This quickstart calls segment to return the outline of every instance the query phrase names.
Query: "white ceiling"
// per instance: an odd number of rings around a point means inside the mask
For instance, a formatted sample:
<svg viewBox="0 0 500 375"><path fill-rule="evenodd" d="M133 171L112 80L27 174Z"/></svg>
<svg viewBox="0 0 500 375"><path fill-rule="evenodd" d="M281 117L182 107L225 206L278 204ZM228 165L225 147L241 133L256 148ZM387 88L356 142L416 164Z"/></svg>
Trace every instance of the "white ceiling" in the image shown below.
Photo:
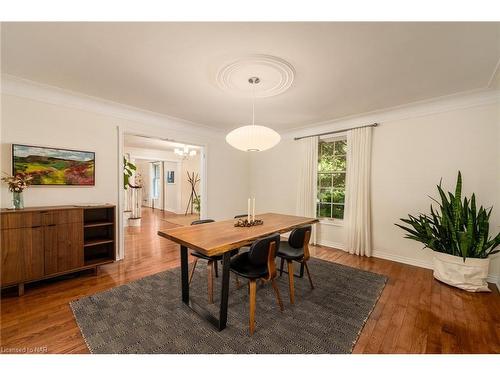
<svg viewBox="0 0 500 375"><path fill-rule="evenodd" d="M124 147L130 147L141 148L150 150L152 149L157 150L170 151L174 151L175 148L182 148L187 145L190 149L194 149L198 150L202 147L197 146L163 140L162 139L152 138L142 136L130 135L124 135Z"/></svg>
<svg viewBox="0 0 500 375"><path fill-rule="evenodd" d="M97 97L227 130L251 122L251 100L223 90L215 83L219 70L235 59L252 54L272 55L285 60L293 66L295 74L292 85L286 92L273 97L256 99L256 123L269 126L279 131L454 93L488 87L500 57L500 23L2 23L2 71L9 74Z"/></svg>

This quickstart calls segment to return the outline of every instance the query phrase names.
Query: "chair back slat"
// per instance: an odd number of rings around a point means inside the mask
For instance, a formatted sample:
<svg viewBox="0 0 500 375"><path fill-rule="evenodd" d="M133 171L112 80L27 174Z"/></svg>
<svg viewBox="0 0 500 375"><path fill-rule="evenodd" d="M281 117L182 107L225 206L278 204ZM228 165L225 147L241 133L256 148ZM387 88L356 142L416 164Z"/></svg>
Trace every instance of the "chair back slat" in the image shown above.
<svg viewBox="0 0 500 375"><path fill-rule="evenodd" d="M306 235L307 232L311 232L312 230L312 226L308 225L307 226L303 226L292 230L288 239L288 242L291 247L297 249L301 249L304 247L304 243Z"/></svg>
<svg viewBox="0 0 500 375"><path fill-rule="evenodd" d="M254 242L251 246L249 252L248 258L251 263L255 266L264 266L268 264L269 253L271 249L271 244L274 243L274 257L278 249L280 240L280 235L277 233L259 239Z"/></svg>
<svg viewBox="0 0 500 375"><path fill-rule="evenodd" d="M291 247L297 249L303 249L304 253L304 260L308 260L310 257L309 247L309 243L312 231L312 225L308 225L293 229L288 239L288 242Z"/></svg>

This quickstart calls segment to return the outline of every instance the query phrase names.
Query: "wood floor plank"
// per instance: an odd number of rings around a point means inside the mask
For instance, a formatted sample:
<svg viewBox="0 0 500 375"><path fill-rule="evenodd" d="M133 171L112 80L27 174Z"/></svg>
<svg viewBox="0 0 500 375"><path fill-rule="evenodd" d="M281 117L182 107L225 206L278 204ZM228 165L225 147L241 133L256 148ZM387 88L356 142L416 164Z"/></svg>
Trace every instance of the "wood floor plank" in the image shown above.
<svg viewBox="0 0 500 375"><path fill-rule="evenodd" d="M500 295L496 287L492 285L492 293L469 293L452 288L433 279L432 271L381 259L355 256L339 250L321 246L310 246L313 256L364 270L386 275L388 282L364 327L352 353L500 353ZM69 306L69 302L90 295L169 269L180 266L179 246L155 234L159 228L170 228L176 226L163 220L175 214L157 210L144 209L141 227L128 227L125 232L125 260L100 267L97 276L87 271L77 274L26 285L25 296L18 297L15 289L3 289L0 304L0 347L5 348L26 348L47 347L48 353L89 353Z"/></svg>

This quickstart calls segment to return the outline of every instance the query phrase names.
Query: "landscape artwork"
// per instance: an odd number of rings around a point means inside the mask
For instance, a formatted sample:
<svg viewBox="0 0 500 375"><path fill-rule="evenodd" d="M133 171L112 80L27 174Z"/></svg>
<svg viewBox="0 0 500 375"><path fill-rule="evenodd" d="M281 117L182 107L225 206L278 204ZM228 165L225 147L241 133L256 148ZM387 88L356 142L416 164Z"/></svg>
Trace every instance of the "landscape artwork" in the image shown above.
<svg viewBox="0 0 500 375"><path fill-rule="evenodd" d="M90 186L95 185L95 153L91 152L22 145L12 144L12 151L13 160L12 162L14 175L21 172L30 174L33 178L32 185L63 185Z"/></svg>

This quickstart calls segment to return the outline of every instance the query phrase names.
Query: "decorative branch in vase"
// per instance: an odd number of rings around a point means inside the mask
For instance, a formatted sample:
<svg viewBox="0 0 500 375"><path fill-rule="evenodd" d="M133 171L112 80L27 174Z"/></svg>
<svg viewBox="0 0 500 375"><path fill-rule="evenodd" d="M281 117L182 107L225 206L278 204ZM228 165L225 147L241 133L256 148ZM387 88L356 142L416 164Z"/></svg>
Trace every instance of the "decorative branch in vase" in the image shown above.
<svg viewBox="0 0 500 375"><path fill-rule="evenodd" d="M13 195L13 205L15 209L24 209L23 191L30 185L33 178L30 174L26 173L18 173L13 176L4 173L5 175L1 180L8 184L9 191L11 191Z"/></svg>

